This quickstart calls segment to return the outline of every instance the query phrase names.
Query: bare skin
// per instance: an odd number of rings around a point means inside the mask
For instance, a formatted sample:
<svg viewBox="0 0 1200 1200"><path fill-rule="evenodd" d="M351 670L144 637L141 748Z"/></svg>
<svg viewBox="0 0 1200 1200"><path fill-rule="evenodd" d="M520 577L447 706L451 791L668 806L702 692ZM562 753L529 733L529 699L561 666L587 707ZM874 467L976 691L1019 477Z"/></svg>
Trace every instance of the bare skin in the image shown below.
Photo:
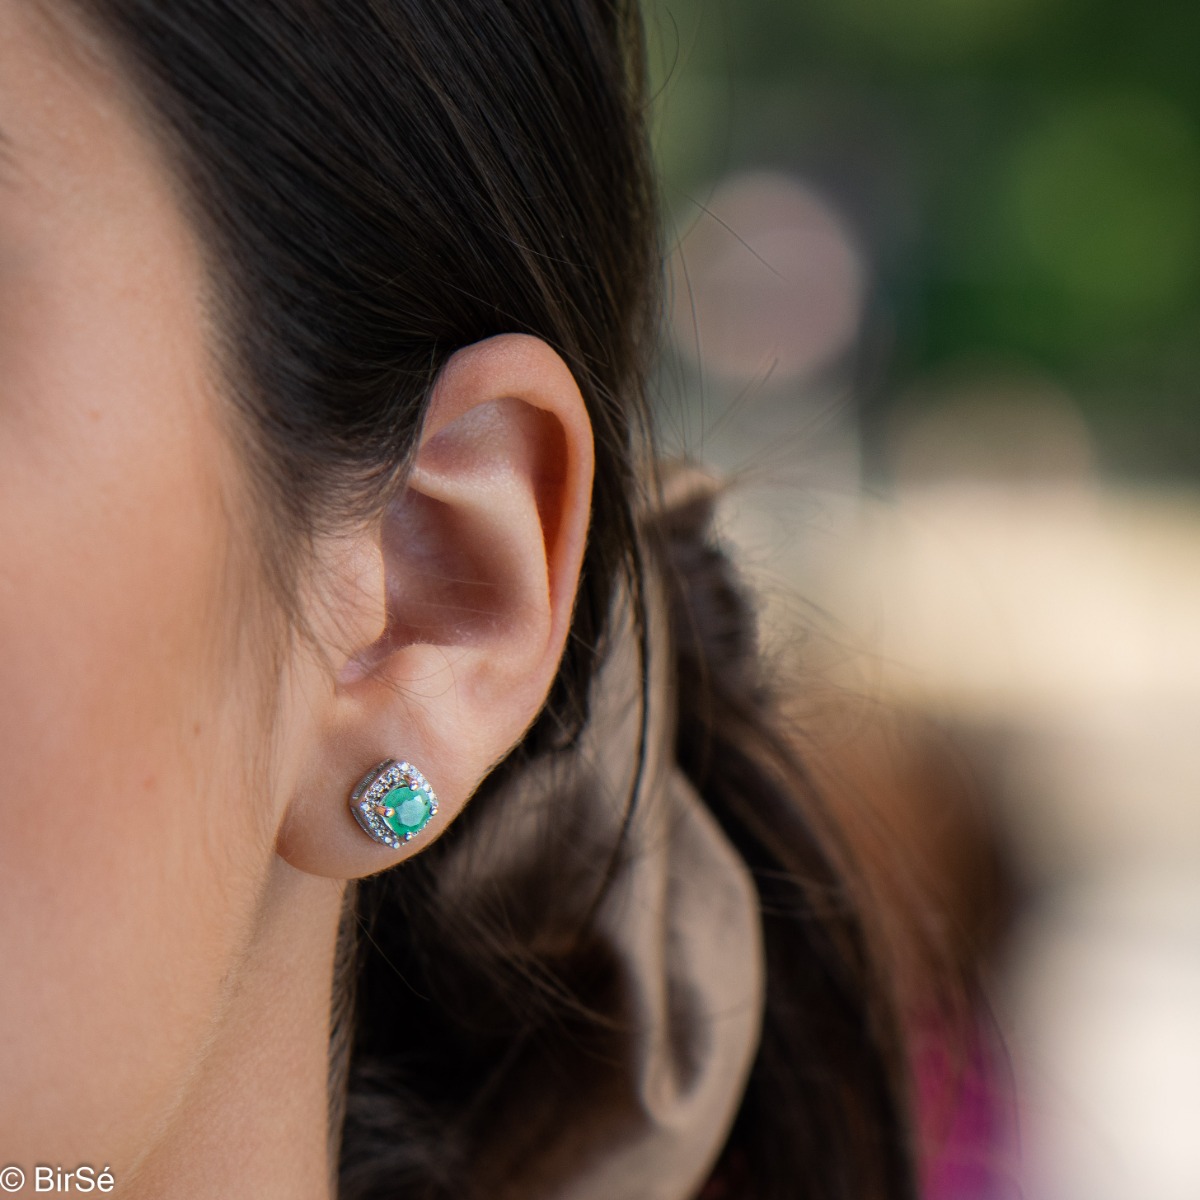
<svg viewBox="0 0 1200 1200"><path fill-rule="evenodd" d="M326 1080L333 942L345 884L421 851L460 811L488 768L519 739L545 699L564 646L587 529L592 449L585 408L569 371L543 342L510 335L458 351L436 386L412 479L379 521L322 544L298 585L317 645L287 637L260 571L254 514L202 308L206 283L197 236L184 218L174 184L121 79L26 0L0 2L0 797L0 1163L110 1166L119 1196L160 1200L248 1196L297 1200L330 1196ZM346 795L365 770L387 756L412 758L437 787L443 805L427 835L396 855L368 841L347 812Z"/></svg>

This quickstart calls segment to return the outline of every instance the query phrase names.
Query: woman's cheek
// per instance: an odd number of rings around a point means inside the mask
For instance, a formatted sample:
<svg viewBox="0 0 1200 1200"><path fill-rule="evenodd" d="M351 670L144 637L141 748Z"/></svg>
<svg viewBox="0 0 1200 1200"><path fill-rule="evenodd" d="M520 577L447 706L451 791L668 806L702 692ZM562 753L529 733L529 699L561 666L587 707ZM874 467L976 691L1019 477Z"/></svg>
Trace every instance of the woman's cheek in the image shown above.
<svg viewBox="0 0 1200 1200"><path fill-rule="evenodd" d="M57 395L39 397L37 422L10 420L0 452L0 1069L0 1151L14 1162L89 1162L127 1169L166 1120L223 1004L222 981L236 960L259 882L247 847L263 840L244 779L253 725L239 718L238 705L254 688L250 663L230 660L221 621L228 618L231 552L220 496L219 438L188 410L159 415L148 410L181 390L142 367L141 385L104 391L103 372L76 343L69 372L56 368Z"/></svg>
<svg viewBox="0 0 1200 1200"><path fill-rule="evenodd" d="M37 5L0 0L0 122L5 135L0 185L0 1162L111 1165L118 1181L166 1124L219 1019L271 857L265 807L246 784L264 740L259 665L235 649L238 602L257 583L228 485L240 477L240 461L214 389L202 258L173 186L114 84L40 28Z"/></svg>
<svg viewBox="0 0 1200 1200"><path fill-rule="evenodd" d="M29 565L22 588L0 587L0 973L0 1129L12 1161L118 1162L132 1154L165 1117L222 1004L221 981L235 959L257 883L248 872L244 843L258 836L245 795L235 737L207 676L213 669L204 620L194 611L186 538L181 561L161 561L170 583L147 591L144 580L98 579L75 573L69 551Z"/></svg>

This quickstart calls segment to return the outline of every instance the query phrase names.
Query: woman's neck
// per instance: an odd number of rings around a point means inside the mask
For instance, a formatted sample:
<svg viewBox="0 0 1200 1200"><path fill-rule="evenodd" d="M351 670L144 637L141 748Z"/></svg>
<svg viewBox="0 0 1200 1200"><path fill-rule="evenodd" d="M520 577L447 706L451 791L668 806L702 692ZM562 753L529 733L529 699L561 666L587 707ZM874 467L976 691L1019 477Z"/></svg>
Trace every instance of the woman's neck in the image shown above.
<svg viewBox="0 0 1200 1200"><path fill-rule="evenodd" d="M303 874L276 858L258 908L255 927L243 956L226 981L228 1001L215 1025L208 1046L185 1083L178 1102L165 1119L161 1134L127 1181L117 1180L117 1194L130 1200L198 1200L250 1196L267 1200L330 1200L331 1168L328 1146L328 1099L330 991L337 926L344 884Z"/></svg>

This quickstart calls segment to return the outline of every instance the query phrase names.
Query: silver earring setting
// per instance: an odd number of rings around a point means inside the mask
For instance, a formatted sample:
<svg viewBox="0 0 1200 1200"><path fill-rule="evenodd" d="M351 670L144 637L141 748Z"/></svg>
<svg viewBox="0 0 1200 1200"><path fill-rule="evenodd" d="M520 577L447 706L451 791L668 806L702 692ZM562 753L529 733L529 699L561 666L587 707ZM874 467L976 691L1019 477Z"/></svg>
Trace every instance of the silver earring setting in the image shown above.
<svg viewBox="0 0 1200 1200"><path fill-rule="evenodd" d="M433 789L422 773L408 762L388 759L369 771L356 786L350 797L350 809L362 830L377 843L396 850L423 831L438 809L438 799Z"/></svg>

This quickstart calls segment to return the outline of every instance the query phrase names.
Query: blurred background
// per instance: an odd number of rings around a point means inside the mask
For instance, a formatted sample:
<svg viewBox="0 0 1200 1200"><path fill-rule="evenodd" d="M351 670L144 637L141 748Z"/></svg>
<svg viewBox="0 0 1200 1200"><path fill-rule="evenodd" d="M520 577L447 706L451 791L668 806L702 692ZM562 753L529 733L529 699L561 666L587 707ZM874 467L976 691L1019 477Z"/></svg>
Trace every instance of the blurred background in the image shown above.
<svg viewBox="0 0 1200 1200"><path fill-rule="evenodd" d="M735 480L724 531L765 596L764 629L773 655L805 678L799 722L830 793L884 860L906 862L891 896L926 895L954 956L982 980L978 1054L967 1052L957 1102L930 1121L927 1193L934 1198L1026 1195L1037 1200L1196 1200L1200 1195L1200 76L1200 5L1156 0L646 0L654 87L655 140L670 215L669 343L658 384L659 423L668 448L706 460Z"/></svg>

